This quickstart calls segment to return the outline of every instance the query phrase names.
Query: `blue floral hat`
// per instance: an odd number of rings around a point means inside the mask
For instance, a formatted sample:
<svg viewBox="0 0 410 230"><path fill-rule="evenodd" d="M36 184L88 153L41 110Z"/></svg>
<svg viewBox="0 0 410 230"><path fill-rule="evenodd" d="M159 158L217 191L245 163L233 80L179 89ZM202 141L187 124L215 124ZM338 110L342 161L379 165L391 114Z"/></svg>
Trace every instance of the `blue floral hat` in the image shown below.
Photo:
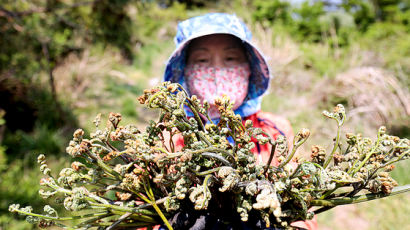
<svg viewBox="0 0 410 230"><path fill-rule="evenodd" d="M183 21L178 24L177 33L174 40L176 44L176 48L168 60L164 76L164 81L169 81L179 83L186 88L187 86L184 81L184 70L186 63L186 52L189 42L196 38L213 34L230 34L240 39L243 43L246 53L247 58L249 62L251 73L249 84L248 94L243 103L235 112L243 117L249 116L260 110L261 104L261 96L268 90L271 75L266 61L263 55L251 41L252 34L243 22L235 15L223 13L211 13L191 18L187 20ZM190 111L187 111L189 116Z"/></svg>

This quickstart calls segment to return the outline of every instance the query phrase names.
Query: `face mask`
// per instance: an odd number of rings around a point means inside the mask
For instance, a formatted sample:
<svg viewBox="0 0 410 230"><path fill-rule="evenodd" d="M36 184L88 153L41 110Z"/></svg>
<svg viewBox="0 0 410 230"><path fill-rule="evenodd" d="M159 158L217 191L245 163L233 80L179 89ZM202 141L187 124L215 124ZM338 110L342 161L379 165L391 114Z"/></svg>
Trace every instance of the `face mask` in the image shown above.
<svg viewBox="0 0 410 230"><path fill-rule="evenodd" d="M210 103L210 107L207 114L212 118L218 118L220 115L214 103L215 98L225 95L229 97L234 104L233 109L237 109L243 102L248 92L248 89L250 73L249 65L247 63L232 67L227 68L211 67L206 67L198 65L187 66L185 69L185 78L191 95L196 95L201 101L206 100Z"/></svg>

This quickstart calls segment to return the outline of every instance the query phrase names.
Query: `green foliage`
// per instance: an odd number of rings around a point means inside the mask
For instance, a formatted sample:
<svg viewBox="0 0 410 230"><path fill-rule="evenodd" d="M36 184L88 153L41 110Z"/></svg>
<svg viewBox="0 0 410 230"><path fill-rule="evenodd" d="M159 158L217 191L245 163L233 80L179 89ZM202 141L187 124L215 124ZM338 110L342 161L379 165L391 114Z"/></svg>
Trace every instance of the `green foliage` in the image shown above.
<svg viewBox="0 0 410 230"><path fill-rule="evenodd" d="M9 160L24 157L24 154L32 160L36 159L34 153L45 152L60 155L63 151L66 141L64 141L65 136L60 132L53 130L48 129L47 127L38 123L35 127L32 133L27 133L18 129L15 133L7 132L6 133L3 144L7 146L7 152L14 154L9 156Z"/></svg>
<svg viewBox="0 0 410 230"><path fill-rule="evenodd" d="M134 32L135 36L139 38L140 45L149 45L158 40L161 41L168 39L172 39L175 34L175 24L171 23L172 24L164 23L165 22L174 22L178 20L184 20L187 16L186 6L182 4L176 2L166 8L161 7L157 4L143 4L139 6L141 7L136 7L134 12L130 15L132 17L133 21Z"/></svg>
<svg viewBox="0 0 410 230"><path fill-rule="evenodd" d="M374 8L369 1L355 0L344 0L342 4L342 7L353 16L356 25L359 30L364 31L373 23L377 20L375 20L375 15Z"/></svg>
<svg viewBox="0 0 410 230"><path fill-rule="evenodd" d="M164 46L162 43L161 45L155 44L149 44L140 48L139 54L136 58L134 62L134 66L139 69L147 73L151 70L152 66L154 60L155 62L155 56L158 56L161 52Z"/></svg>
<svg viewBox="0 0 410 230"><path fill-rule="evenodd" d="M40 176L37 170L29 170L24 164L22 160L17 160L10 164L9 163L7 170L2 170L0 180L0 192L1 196L0 203L0 227L7 229L13 228L14 229L34 229L34 226L25 224L24 218L20 217L20 222L8 214L8 207L11 203L16 202L22 202L26 204L31 204L37 207L45 204L45 202L38 199L38 189L40 188L38 183ZM17 181L16 178L20 178Z"/></svg>
<svg viewBox="0 0 410 230"><path fill-rule="evenodd" d="M311 69L318 73L318 77L334 77L337 72L340 72L340 70L343 70L346 64L343 58L337 58L335 53L338 51L334 50L329 50L328 45L315 45L311 43L303 43L300 48L303 53L303 58L304 64L306 68ZM343 53L342 55L347 55L347 53Z"/></svg>
<svg viewBox="0 0 410 230"><path fill-rule="evenodd" d="M395 24L387 22L388 23L376 23L370 26L366 32L367 33L364 33L365 38L367 38L374 41L392 38L393 37L398 37L403 35L407 32L406 31L404 26L399 24Z"/></svg>
<svg viewBox="0 0 410 230"><path fill-rule="evenodd" d="M8 44L0 47L0 75L9 72L18 77L27 78L32 78L33 74L37 74L43 71L49 71L56 67L69 53L80 52L90 44L98 44L109 45L119 48L124 57L130 60L134 59L134 44L144 44L152 38L162 25L165 20L183 15L184 5L176 3L167 9L160 9L156 2L141 2L133 0L97 1L92 1L81 3L69 0L53 0L45 2L7 1L3 0L1 8L0 25L1 31L0 44ZM155 16L159 20L152 20Z"/></svg>
<svg viewBox="0 0 410 230"><path fill-rule="evenodd" d="M5 123L4 117L5 113L6 112L2 109L0 109L0 127L4 125Z"/></svg>
<svg viewBox="0 0 410 230"><path fill-rule="evenodd" d="M295 29L300 39L305 39L307 38L314 42L317 42L321 40L322 33L320 19L319 21L320 16L325 14L323 7L323 2L317 1L312 4L305 2L302 3L300 8L296 8L294 12L296 13L295 19L296 25Z"/></svg>
<svg viewBox="0 0 410 230"><path fill-rule="evenodd" d="M0 17L0 23L3 35L0 39L0 43L9 45L0 47L2 55L2 60L0 68L0 74L10 70L15 76L26 78L30 78L33 73L37 73L44 69L46 70L51 69L63 58L69 53L80 49L74 45L74 28L70 25L70 21L66 18L64 13L61 9L67 7L63 2L57 1L47 1L47 4L36 2L29 3L22 1L6 1L2 6L3 17Z"/></svg>
<svg viewBox="0 0 410 230"><path fill-rule="evenodd" d="M401 72L396 73L399 75L406 75L401 77L402 84L409 86L410 84L409 78L407 77L410 73L410 39L409 26L401 24L396 24L389 22L381 22L370 25L368 29L362 36L360 43L364 48L378 52L383 58L386 67L393 70L397 70L398 67Z"/></svg>
<svg viewBox="0 0 410 230"><path fill-rule="evenodd" d="M0 146L0 172L7 168L7 155L5 153L6 147L1 145Z"/></svg>
<svg viewBox="0 0 410 230"><path fill-rule="evenodd" d="M330 47L334 47L347 46L350 42L353 37L352 33L355 26L352 15L346 13L342 11L336 11L334 12L329 12L319 17L320 24L322 33L322 36L326 36L330 38L328 40Z"/></svg>
<svg viewBox="0 0 410 230"><path fill-rule="evenodd" d="M253 5L255 8L253 15L254 20L258 22L281 23L287 26L294 36L295 35L300 40L304 40L308 39L310 41L317 42L322 40L322 26L320 21L320 17L325 14L322 2L316 1L312 3L304 2L298 7L291 7L290 3L285 1L277 0L275 1L254 1Z"/></svg>
<svg viewBox="0 0 410 230"><path fill-rule="evenodd" d="M278 21L282 23L287 25L292 24L291 7L290 3L285 1L278 0L268 1L260 0L252 1L255 8L255 11L252 16L254 20L258 21L262 21L266 20L270 22L276 22Z"/></svg>
<svg viewBox="0 0 410 230"><path fill-rule="evenodd" d="M135 44L136 40L133 40L133 33L131 25L131 19L127 12L127 8L132 0L104 0L94 4L93 4L90 15L92 23L91 28L93 36L95 42L102 41L106 44L111 44L117 47L119 47L125 57L129 59L133 58L132 48L132 44Z"/></svg>
<svg viewBox="0 0 410 230"><path fill-rule="evenodd" d="M401 19L402 19L401 14L404 10L408 10L410 6L410 2L408 1L396 0L377 0L372 2L375 8L376 14L376 18L379 20L383 21L387 21L399 23L402 23Z"/></svg>
<svg viewBox="0 0 410 230"><path fill-rule="evenodd" d="M125 115L126 116L132 117L136 117L137 115L135 99L128 98L123 101L121 113Z"/></svg>
<svg viewBox="0 0 410 230"><path fill-rule="evenodd" d="M370 25L376 22L388 22L398 24L409 25L409 13L410 3L409 1L391 0L368 0L364 1L360 0L344 0L341 6L348 12L352 14L358 27L362 31L366 31Z"/></svg>
<svg viewBox="0 0 410 230"><path fill-rule="evenodd" d="M6 125L4 131L4 138L2 144L7 147L8 160L10 161L30 155L34 151L42 152L44 151L55 154L61 153L65 144L63 140L78 125L77 120L67 106L54 100L50 92L43 89L33 84L24 84L19 81L7 83L7 81L3 81L5 87L0 87L0 92L5 100L0 102L0 106L6 111L5 114Z"/></svg>
<svg viewBox="0 0 410 230"><path fill-rule="evenodd" d="M8 213L6 214L0 215L0 227L3 229L9 229L28 230L37 229L36 226L33 225L29 223L23 219L18 219L12 216L11 217Z"/></svg>
<svg viewBox="0 0 410 230"><path fill-rule="evenodd" d="M410 178L408 175L408 169L410 166L410 161L402 161L404 162L399 162L396 166L395 170L392 172L392 176L396 179L398 183L403 184L410 184Z"/></svg>
<svg viewBox="0 0 410 230"><path fill-rule="evenodd" d="M43 200L39 199L38 189L40 188L38 181L42 178L37 168L32 169L31 166L32 162L30 162L31 157L25 157L27 158L15 160L9 164L7 168L0 171L1 175L0 180L0 192L1 196L0 203L0 228L7 229L38 229L34 226L26 222L22 216L14 216L9 214L8 207L11 203L20 202L26 205L30 204L34 207L41 207L50 202L55 206L55 201L51 200ZM59 159L51 157L50 168L58 168L68 163L63 159ZM59 211L64 211L60 209Z"/></svg>
<svg viewBox="0 0 410 230"><path fill-rule="evenodd" d="M36 129L29 134L34 124L26 125L24 131L15 131L22 128L9 129L12 125L19 122L9 122L6 130L7 136L4 145L8 146L7 152L17 158L29 150L41 150L55 152L61 152L62 146L58 139L70 133L77 123L68 108L71 101L61 100L56 96L54 79L53 72L70 53L80 54L88 46L116 47L126 59L133 60L135 53L135 44L153 43L156 39L151 39L158 36L157 32L163 28L163 22L184 16L185 5L176 3L165 9L159 7L155 1L149 2L143 2L128 0L106 1L88 1L80 4L70 0L33 1L29 2L20 1L3 1L0 10L0 26L2 35L0 38L0 79L20 79L16 85L2 87L5 81L0 81L0 96L5 92L9 96L0 103L0 107L7 107L6 114L14 120L20 118L9 112L14 108L28 115L20 121L36 123ZM115 82L114 87L108 90L114 94L123 95L129 92L136 94L141 94L140 88L126 84ZM150 68L153 55L149 49L141 58L137 58L137 67L146 70ZM49 88L37 83L43 81L45 74L49 75ZM167 29L157 40L167 39L172 36ZM21 96L15 93L13 86L23 88ZM157 53L161 50L159 46L153 45ZM41 143L48 138L52 141L46 143ZM136 115L128 108L129 114ZM19 145L20 141L25 145Z"/></svg>
<svg viewBox="0 0 410 230"><path fill-rule="evenodd" d="M343 1L340 5L333 5L337 8L331 12L325 10L323 1L304 1L298 6L291 5L288 1L277 0L273 1L253 1L252 6L254 9L251 17L256 21L268 26L277 23L287 26L292 35L301 41L318 42L325 42L331 37L330 47L335 47L335 41L337 46L345 46L350 42L350 38L349 34L357 28L362 32L367 31L370 26L378 22L385 22L403 25L408 27L409 23L409 14L410 3L390 0L384 1L370 1L348 0Z"/></svg>

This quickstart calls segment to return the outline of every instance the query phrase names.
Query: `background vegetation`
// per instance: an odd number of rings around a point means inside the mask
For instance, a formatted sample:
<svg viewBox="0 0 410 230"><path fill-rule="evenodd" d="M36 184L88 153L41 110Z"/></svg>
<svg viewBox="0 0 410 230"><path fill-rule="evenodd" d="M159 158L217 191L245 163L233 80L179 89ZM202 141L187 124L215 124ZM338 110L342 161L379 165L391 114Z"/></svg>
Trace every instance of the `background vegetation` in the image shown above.
<svg viewBox="0 0 410 230"><path fill-rule="evenodd" d="M96 0L92 1L56 0L0 0L0 229L33 229L30 225L6 212L10 203L31 204L38 210L43 203L37 193L40 174L34 160L39 153L46 153L51 161L51 166L57 168L68 165L70 160L64 150L74 129L81 127L89 130L96 113L121 112L126 122L143 126L157 115L138 106L135 99L144 89L161 81L165 62L174 48L173 39L178 21L207 12L224 12L235 13L251 27L255 41L269 58L269 62L274 76L270 90L263 102L263 110L284 115L292 122L295 130L305 127L312 129L312 138L305 146L304 152L308 153L310 145L319 143L329 148L335 131L333 125L322 118L320 114L323 109L330 109L335 103L342 103L347 107L350 118L345 127L345 132L359 132L374 137L378 126L383 124L387 126L390 133L409 138L410 108L409 88L410 84L410 1L388 0L290 1L270 0L211 0ZM410 229L410 223L407 218L410 214L410 194L404 194L396 197L352 206L340 207L318 216L320 229ZM408 172L410 162L399 163L394 175L399 184L410 183Z"/></svg>

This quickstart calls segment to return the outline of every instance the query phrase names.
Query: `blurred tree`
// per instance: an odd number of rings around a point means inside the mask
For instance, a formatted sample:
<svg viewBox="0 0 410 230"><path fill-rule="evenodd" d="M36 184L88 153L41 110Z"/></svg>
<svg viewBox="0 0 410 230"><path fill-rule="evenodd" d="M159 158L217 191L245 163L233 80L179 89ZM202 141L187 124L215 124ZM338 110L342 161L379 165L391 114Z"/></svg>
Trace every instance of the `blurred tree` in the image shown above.
<svg viewBox="0 0 410 230"><path fill-rule="evenodd" d="M0 28L2 35L0 38L0 43L5 45L0 46L0 74L23 79L26 83L33 82L33 78L42 72L47 72L49 76L50 89L54 98L56 99L56 94L54 84L53 70L60 61L70 53L81 51L82 47L76 44L74 35L82 29L78 27L81 23L73 22L72 15L67 13L68 9L76 8L82 6L79 4L68 5L58 0L47 0L46 2L34 1L29 3L25 1L14 1L2 0L0 11Z"/></svg>
<svg viewBox="0 0 410 230"><path fill-rule="evenodd" d="M373 4L375 12L376 18L376 20L383 21L393 21L394 19L394 14L398 12L399 10L399 3L403 1L400 0L371 0L372 5Z"/></svg>
<svg viewBox="0 0 410 230"><path fill-rule="evenodd" d="M348 40L352 37L351 33L355 27L354 18L349 14L345 12L339 10L335 11L329 12L319 17L319 19L323 35L329 37L330 46L335 48L348 45L350 41Z"/></svg>
<svg viewBox="0 0 410 230"><path fill-rule="evenodd" d="M93 42L103 42L104 44L108 44L113 45L119 48L124 56L129 60L133 60L132 44L135 44L135 41L132 35L132 27L129 25L132 25L131 19L127 13L127 7L132 0L102 0L92 3L92 12L90 15L92 22L91 32L93 35Z"/></svg>
<svg viewBox="0 0 410 230"><path fill-rule="evenodd" d="M374 11L373 5L369 2L368 1L356 0L343 0L342 4L341 5L346 11L352 15L357 26L359 30L364 31L373 23L375 22L376 17Z"/></svg>
<svg viewBox="0 0 410 230"><path fill-rule="evenodd" d="M222 2L224 0L159 0L158 2L162 5L167 6L171 6L175 3L177 2L185 5L188 9L205 7L209 5L210 4L214 4L218 2Z"/></svg>
<svg viewBox="0 0 410 230"><path fill-rule="evenodd" d="M30 1L16 0L0 0L0 44L8 44L0 46L0 75L7 73L12 76L32 81L34 77L44 71L49 74L51 92L55 95L53 84L54 80L53 69L70 53L79 53L85 48L91 45L99 44L116 47L120 50L124 57L131 61L134 57L133 48L135 44L143 45L145 37L150 36L161 27L160 26L152 27L147 31L146 24L153 24L152 19L161 13L156 6L168 2L172 7L174 1L148 0L141 1L137 0L92 0L88 1L62 0ZM192 4L206 1L189 1L185 4ZM155 21L156 24L161 25L161 21ZM132 15L135 12L137 16Z"/></svg>
<svg viewBox="0 0 410 230"><path fill-rule="evenodd" d="M293 21L291 13L291 4L288 2L283 1L279 0L268 1L260 0L256 0L252 2L255 9L253 16L254 20L259 21L268 20L266 21L274 22L279 21L287 25L289 25L293 23Z"/></svg>
<svg viewBox="0 0 410 230"><path fill-rule="evenodd" d="M70 102L63 98L57 98L58 93L54 87L58 77L54 74L56 67L63 63L70 54L80 54L86 49L94 47L110 47L118 51L131 62L138 52L138 48L156 39L161 28L161 36L169 36L168 32L163 30L164 21L181 17L185 8L182 4L176 3L164 8L160 4L160 0L65 0L0 0L0 97L0 108L6 111L6 132L9 137L6 141L14 148L8 147L7 153L15 152L22 153L28 149L19 145L22 139L29 139L37 129L46 134L48 129L51 133L63 128L70 133L65 125L76 128L77 124L68 106ZM48 85L43 84L48 78ZM25 132L17 133L18 129Z"/></svg>
<svg viewBox="0 0 410 230"><path fill-rule="evenodd" d="M42 70L47 70L50 75L50 84L52 89L53 78L52 71L55 66L70 53L80 51L91 42L96 43L110 44L119 47L127 58L132 59L131 45L134 40L131 35L130 20L126 12L127 5L131 0L118 0L114 1L98 0L81 2L66 0L31 1L32 2L20 1L1 0L0 15L0 28L2 35L0 39L0 44L8 44L0 47L0 74L11 72L14 76L28 78Z"/></svg>
<svg viewBox="0 0 410 230"><path fill-rule="evenodd" d="M132 58L131 45L135 38L131 37L129 22L126 12L128 1L104 1L100 0L88 1L62 0L30 1L16 0L0 0L0 97L0 108L6 111L5 118L6 124L4 145L8 147L6 151L16 157L31 150L27 148L29 144L22 145L26 141L31 143L37 137L30 137L31 133L40 131L32 129L41 129L45 140L49 139L46 135L67 135L78 124L69 109L63 107L63 102L56 97L54 69L70 54L79 53L91 44L97 44L112 45L118 47L127 58ZM41 84L41 76L48 76L48 88ZM65 129L65 133L58 133L61 128ZM55 150L57 145L53 145L50 149Z"/></svg>
<svg viewBox="0 0 410 230"><path fill-rule="evenodd" d="M326 13L323 8L324 6L321 1L314 1L312 4L306 1L301 4L301 6L295 9L294 12L296 25L295 29L297 30L297 34L299 35L301 39L309 39L314 42L317 42L321 40L322 35L320 19L319 18Z"/></svg>
<svg viewBox="0 0 410 230"><path fill-rule="evenodd" d="M261 23L268 22L271 24L278 23L285 25L294 36L301 40L307 40L315 42L321 41L322 35L322 29L320 19L321 15L325 15L324 5L322 1L315 1L311 2L305 1L301 3L298 7L291 5L288 1L278 0L269 1L257 0L252 3L254 9L252 15L254 20Z"/></svg>
<svg viewBox="0 0 410 230"><path fill-rule="evenodd" d="M358 27L361 31L365 31L369 26L377 21L382 22L389 22L402 24L409 25L410 15L410 1L408 0L403 1L399 0L369 0L365 1L359 0L343 0L341 7L351 14L352 14Z"/></svg>

